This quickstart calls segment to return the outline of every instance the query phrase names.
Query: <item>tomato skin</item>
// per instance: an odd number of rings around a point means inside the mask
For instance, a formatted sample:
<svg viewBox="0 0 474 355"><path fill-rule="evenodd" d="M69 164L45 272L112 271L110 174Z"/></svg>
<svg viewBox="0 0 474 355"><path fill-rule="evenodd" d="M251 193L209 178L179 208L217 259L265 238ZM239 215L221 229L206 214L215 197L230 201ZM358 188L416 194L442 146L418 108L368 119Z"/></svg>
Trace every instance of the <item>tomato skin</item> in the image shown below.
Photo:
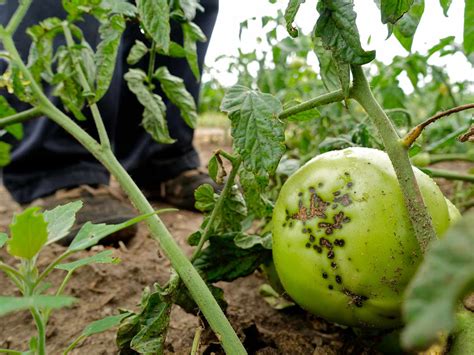
<svg viewBox="0 0 474 355"><path fill-rule="evenodd" d="M389 158L383 151L366 148L349 148L344 150L328 152L314 158L302 167L289 178L282 188L273 213L273 257L278 275L287 293L303 308L330 321L349 326L385 328L392 328L401 325L400 308L404 290L421 260L422 255L412 229L399 185ZM450 225L448 208L443 195L434 181L418 169L414 168L416 178L438 235L442 235Z"/></svg>

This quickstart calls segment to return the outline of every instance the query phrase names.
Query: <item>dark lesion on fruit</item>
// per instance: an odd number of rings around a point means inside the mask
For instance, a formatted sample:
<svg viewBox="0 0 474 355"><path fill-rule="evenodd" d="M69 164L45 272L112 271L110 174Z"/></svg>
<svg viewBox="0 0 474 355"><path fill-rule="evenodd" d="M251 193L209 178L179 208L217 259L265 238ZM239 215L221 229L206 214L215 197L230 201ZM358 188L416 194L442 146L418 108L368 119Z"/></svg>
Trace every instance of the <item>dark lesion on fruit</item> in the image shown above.
<svg viewBox="0 0 474 355"><path fill-rule="evenodd" d="M316 217L323 218L327 218L326 211L329 205L329 203L321 199L315 192L314 188L310 188L310 204L309 209L305 206L302 199L299 200L298 207L298 212L292 215L291 218L298 220L305 221ZM302 197L302 193L299 193L298 196Z"/></svg>
<svg viewBox="0 0 474 355"><path fill-rule="evenodd" d="M343 225L343 224L348 223L350 222L350 218L346 216L345 215L343 211L340 211L340 212L333 216L333 223L326 222L322 222L318 223L318 227L325 229L325 234L328 235L333 234L334 229L342 229Z"/></svg>
<svg viewBox="0 0 474 355"><path fill-rule="evenodd" d="M362 307L363 307L364 302L368 300L368 296L367 298L366 296L357 294L347 289L343 289L343 293L349 297L350 299L349 304L352 305L352 304L359 308Z"/></svg>
<svg viewBox="0 0 474 355"><path fill-rule="evenodd" d="M349 194L346 193L341 196L337 195L334 196L336 196L333 201L333 202L342 204L342 205L346 207L350 205L352 203L352 199L351 201Z"/></svg>

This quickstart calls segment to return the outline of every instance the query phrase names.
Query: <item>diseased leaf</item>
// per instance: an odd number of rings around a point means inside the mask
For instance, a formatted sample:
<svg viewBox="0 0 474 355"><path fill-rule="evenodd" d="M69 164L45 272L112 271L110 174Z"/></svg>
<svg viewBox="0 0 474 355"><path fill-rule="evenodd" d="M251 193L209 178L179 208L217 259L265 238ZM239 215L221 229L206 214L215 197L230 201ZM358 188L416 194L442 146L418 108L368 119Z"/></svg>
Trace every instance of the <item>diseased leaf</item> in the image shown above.
<svg viewBox="0 0 474 355"><path fill-rule="evenodd" d="M0 232L0 248L2 248L5 244L7 242L8 238L7 234L5 233Z"/></svg>
<svg viewBox="0 0 474 355"><path fill-rule="evenodd" d="M64 270L69 272L73 272L77 269L83 266L87 265L100 263L105 264L116 264L120 262L120 259L116 257L113 257L113 250L106 250L89 257L82 258L76 261L57 265L54 268Z"/></svg>
<svg viewBox="0 0 474 355"><path fill-rule="evenodd" d="M78 233L69 246L68 250L72 251L76 251L83 250L92 246L98 243L102 239L109 235L133 225L151 216L157 212L139 216L122 223L113 225L99 224L94 224L90 222L85 223L81 228Z"/></svg>
<svg viewBox="0 0 474 355"><path fill-rule="evenodd" d="M463 44L465 55L469 55L474 52L474 0L465 0L464 21Z"/></svg>
<svg viewBox="0 0 474 355"><path fill-rule="evenodd" d="M147 77L143 71L138 69L130 69L125 75L124 77L130 90L135 94L138 100L144 107L143 119L142 123L145 129L157 142L164 143L173 143L175 140L170 137L165 116L166 107L161 98L161 97L153 93L148 85L145 84Z"/></svg>
<svg viewBox="0 0 474 355"><path fill-rule="evenodd" d="M6 117L12 115L14 115L16 112L9 104L5 97L4 96L0 96L0 118ZM19 140L23 138L23 127L21 123L16 123L18 124L14 124L4 127L3 129L12 135L17 139ZM0 166L2 166L1 163Z"/></svg>
<svg viewBox="0 0 474 355"><path fill-rule="evenodd" d="M3 316L9 313L24 310L31 308L48 309L56 309L71 306L76 300L75 298L67 296L55 296L37 295L26 297L14 297L0 296L0 316Z"/></svg>
<svg viewBox="0 0 474 355"><path fill-rule="evenodd" d="M216 200L217 202L218 195L214 193L214 190L212 186L208 184L202 184L194 191L195 201L195 206L199 211L204 212L211 212L214 207Z"/></svg>
<svg viewBox="0 0 474 355"><path fill-rule="evenodd" d="M163 349L170 318L171 304L165 301L159 290L151 293L146 289L142 298L141 309L138 314L133 313L129 316L123 319L119 327L116 340L118 348L122 351L131 351L131 349L139 353L146 354L159 354L163 353Z"/></svg>
<svg viewBox="0 0 474 355"><path fill-rule="evenodd" d="M394 24L409 10L412 5L414 0L380 0L381 4L380 6L381 10L382 19L382 23L387 24L385 23L390 23Z"/></svg>
<svg viewBox="0 0 474 355"><path fill-rule="evenodd" d="M198 9L202 11L203 7L200 5L198 0L179 0L179 4L183 12L186 19L186 20L191 21L195 18L196 14L196 12Z"/></svg>
<svg viewBox="0 0 474 355"><path fill-rule="evenodd" d="M448 16L448 11L451 5L452 1L453 0L439 0L440 4L443 9L443 12L446 17Z"/></svg>
<svg viewBox="0 0 474 355"><path fill-rule="evenodd" d="M298 29L293 26L293 23L297 13L301 4L305 2L305 0L289 0L285 13L284 18L285 16L286 26L287 30L291 37L297 37L298 35Z"/></svg>
<svg viewBox="0 0 474 355"><path fill-rule="evenodd" d="M101 41L98 46L95 55L95 64L97 68L96 81L96 91L94 100L98 101L101 99L108 89L114 72L116 60L122 34L125 29L125 19L120 15L116 14L107 18L109 19L100 25L99 30Z"/></svg>
<svg viewBox="0 0 474 355"><path fill-rule="evenodd" d="M409 11L394 25L389 25L389 29L393 29L393 33L398 40L407 51L411 51L411 49L415 33L424 11L424 0L414 0L413 4Z"/></svg>
<svg viewBox="0 0 474 355"><path fill-rule="evenodd" d="M129 65L133 65L139 62L149 51L148 47L141 41L137 40L135 40L135 42L130 51L127 57L127 62Z"/></svg>
<svg viewBox="0 0 474 355"><path fill-rule="evenodd" d="M353 2L350 0L320 0L317 5L317 9L320 15L317 21L314 31L314 36L321 38L324 48L332 51L335 59L339 62L350 64L356 64L360 65L365 64L371 61L375 58L375 51L371 51L367 52L362 49L359 35L356 23L356 14L353 8Z"/></svg>
<svg viewBox="0 0 474 355"><path fill-rule="evenodd" d="M142 25L147 33L154 41L156 46L162 49L166 52L168 51L170 40L170 10L168 0L140 0L138 3L138 10Z"/></svg>
<svg viewBox="0 0 474 355"><path fill-rule="evenodd" d="M183 45L185 52L186 59L197 81L201 80L200 79L200 73L197 54L197 50L196 41L202 42L207 40L206 36L202 31L195 23L190 22L186 22L182 24L183 38Z"/></svg>
<svg viewBox="0 0 474 355"><path fill-rule="evenodd" d="M154 76L159 80L163 91L169 99L180 111L182 117L189 127L195 128L197 120L196 104L193 97L186 89L183 79L173 75L169 71L166 67L162 66L156 70Z"/></svg>
<svg viewBox="0 0 474 355"><path fill-rule="evenodd" d="M213 154L208 164L208 172L213 181L216 182L218 178L219 168L219 164L217 158L215 154Z"/></svg>
<svg viewBox="0 0 474 355"><path fill-rule="evenodd" d="M75 217L77 212L81 209L83 204L82 201L76 201L67 204L58 206L51 210L44 211L43 214L45 220L48 224L47 230L48 232L48 240L46 244L50 244L55 242L67 236L69 232L75 221Z"/></svg>
<svg viewBox="0 0 474 355"><path fill-rule="evenodd" d="M27 259L30 259L37 255L46 242L48 237L47 224L42 213L40 213L38 207L31 207L14 216L11 224L10 225L10 238L7 242L7 250L10 255Z"/></svg>
<svg viewBox="0 0 474 355"><path fill-rule="evenodd" d="M319 61L320 75L324 85L328 91L333 91L341 88L348 94L350 83L350 64L341 63L337 64L331 52L323 48L320 38L314 37L314 49Z"/></svg>
<svg viewBox="0 0 474 355"><path fill-rule="evenodd" d="M238 234L234 239L234 242L236 246L242 249L249 249L257 245L261 245L264 248L270 250L272 249L272 235L270 231L261 236L259 235L250 235L243 233Z"/></svg>
<svg viewBox="0 0 474 355"><path fill-rule="evenodd" d="M209 246L203 250L197 259L193 263L196 268L204 275L206 280L211 283L219 281L232 281L237 278L246 276L250 274L260 265L271 257L271 251L264 248L258 244L248 249L242 249L235 245L234 240L238 233L229 233L219 236L211 236L209 240Z"/></svg>
<svg viewBox="0 0 474 355"><path fill-rule="evenodd" d="M103 7L107 9L108 9L108 14L120 14L124 16L133 17L135 17L138 12L137 8L127 0L102 0L101 5Z"/></svg>
<svg viewBox="0 0 474 355"><path fill-rule="evenodd" d="M245 199L249 214L253 214L257 218L262 218L271 215L273 208L273 204L264 194L265 189L268 185L268 175L258 176L258 177L252 172L242 168L239 174L239 180L243 190Z"/></svg>
<svg viewBox="0 0 474 355"><path fill-rule="evenodd" d="M407 290L403 311L406 326L402 333L402 345L407 348L425 348L438 339L440 333L448 333L455 327L455 312L457 304L463 296L470 292L474 291L474 213L463 216L462 220L449 229L443 239L434 241Z"/></svg>
<svg viewBox="0 0 474 355"><path fill-rule="evenodd" d="M275 170L281 157L285 151L284 136L284 124L278 119L278 115L282 110L282 106L279 100L271 95L252 90L239 85L236 85L229 89L225 95L221 105L221 110L228 112L232 125L232 133L234 150L242 156L244 165L249 170L258 175L272 174Z"/></svg>

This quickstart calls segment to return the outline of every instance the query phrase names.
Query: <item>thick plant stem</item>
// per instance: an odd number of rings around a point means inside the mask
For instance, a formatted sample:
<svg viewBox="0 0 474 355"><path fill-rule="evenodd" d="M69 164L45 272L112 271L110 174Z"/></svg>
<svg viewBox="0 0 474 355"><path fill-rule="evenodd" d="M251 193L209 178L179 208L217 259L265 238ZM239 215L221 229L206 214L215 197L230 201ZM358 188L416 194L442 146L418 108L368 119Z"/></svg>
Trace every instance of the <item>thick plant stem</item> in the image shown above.
<svg viewBox="0 0 474 355"><path fill-rule="evenodd" d="M18 123L21 123L28 120L39 117L42 115L41 111L36 107L33 108L29 109L6 117L0 118L0 129L2 129L7 126Z"/></svg>
<svg viewBox="0 0 474 355"><path fill-rule="evenodd" d="M351 97L357 101L365 110L376 127L391 161L398 179L401 190L404 197L405 205L421 250L425 252L430 241L436 238L436 234L432 224L431 216L428 213L416 181L412 166L409 160L407 149L401 144L395 129L383 110L374 97L371 91L364 73L362 67L353 65L352 67L353 79L353 88L351 91Z"/></svg>
<svg viewBox="0 0 474 355"><path fill-rule="evenodd" d="M232 327L207 286L199 274L181 250L159 217L154 215L146 220L154 240L158 241L164 253L169 259L172 265L184 283L217 336L220 340L225 351L229 354L246 354L246 351ZM25 77L30 82L30 86L38 102L39 107L43 113L63 128L77 140L102 163L117 180L134 205L141 213L145 214L154 212L153 208L135 183L113 154L110 149L106 149L98 143L72 120L50 102L34 79L22 60L10 36L0 33L4 47L11 55Z"/></svg>
<svg viewBox="0 0 474 355"><path fill-rule="evenodd" d="M344 94L342 89L321 95L315 98L309 100L302 103L289 108L281 112L278 117L280 119L285 119L289 117L298 113L306 111L316 107L321 106L326 104L340 101L344 99Z"/></svg>
<svg viewBox="0 0 474 355"><path fill-rule="evenodd" d="M223 189L212 211L205 229L202 234L198 244L192 256L191 261L194 261L198 256L203 247L204 243L209 239L211 233L214 226L216 216L220 213L225 200L231 189L233 185L241 163L240 157L238 158L232 158L231 162L232 164L232 169L227 180Z"/></svg>

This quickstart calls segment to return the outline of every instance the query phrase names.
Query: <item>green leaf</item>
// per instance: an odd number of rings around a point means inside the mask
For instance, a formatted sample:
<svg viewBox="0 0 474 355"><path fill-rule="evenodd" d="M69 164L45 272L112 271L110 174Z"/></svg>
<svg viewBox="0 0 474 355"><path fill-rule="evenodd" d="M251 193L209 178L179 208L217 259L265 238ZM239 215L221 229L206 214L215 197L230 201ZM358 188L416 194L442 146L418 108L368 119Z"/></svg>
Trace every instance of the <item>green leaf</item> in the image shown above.
<svg viewBox="0 0 474 355"><path fill-rule="evenodd" d="M413 4L409 11L394 25L390 25L389 28L393 29L393 33L398 40L407 51L411 51L411 47L413 42L413 39L422 16L424 11L424 0L414 0Z"/></svg>
<svg viewBox="0 0 474 355"><path fill-rule="evenodd" d="M120 259L116 257L113 257L113 250L106 250L89 257L83 258L73 262L61 264L54 267L57 269L66 270L64 271L72 272L81 267L87 265L99 263L106 264L118 264L120 261Z"/></svg>
<svg viewBox="0 0 474 355"><path fill-rule="evenodd" d="M457 355L474 354L474 313L466 309L462 309L456 313L456 326L451 336L449 351L449 355Z"/></svg>
<svg viewBox="0 0 474 355"><path fill-rule="evenodd" d="M122 34L125 29L125 19L120 15L116 14L111 16L104 22L100 25L99 30L101 41L98 45L95 55L95 64L97 68L96 81L96 91L94 100L98 101L101 99L108 89L114 72L116 60Z"/></svg>
<svg viewBox="0 0 474 355"><path fill-rule="evenodd" d="M191 21L195 18L197 9L203 10L202 6L200 5L198 0L179 0L179 5L183 12L186 19L186 20Z"/></svg>
<svg viewBox="0 0 474 355"><path fill-rule="evenodd" d="M194 191L195 201L195 206L199 211L204 212L211 212L214 207L216 200L217 202L218 195L214 193L214 190L212 186L208 184L202 184Z"/></svg>
<svg viewBox="0 0 474 355"><path fill-rule="evenodd" d="M270 250L272 249L272 236L271 232L266 232L263 236L257 235L250 235L243 233L238 234L234 239L234 242L236 246L242 249L249 249L257 245L261 245L264 248Z"/></svg>
<svg viewBox="0 0 474 355"><path fill-rule="evenodd" d="M5 97L4 96L0 96L0 118L6 117L9 116L14 115L16 112L9 104ZM23 128L22 124L18 123L14 124L4 127L5 131L6 131L12 135L17 139L19 140L23 138ZM0 166L2 166L1 163Z"/></svg>
<svg viewBox="0 0 474 355"><path fill-rule="evenodd" d="M350 65L345 63L339 62L335 60L331 52L323 48L320 38L314 37L314 49L319 61L320 73L324 85L328 91L333 91L342 88L347 97L349 93L350 83Z"/></svg>
<svg viewBox="0 0 474 355"><path fill-rule="evenodd" d="M317 5L317 9L320 15L317 21L314 31L314 36L321 38L324 48L332 51L334 57L337 61L349 64L356 64L360 65L365 64L371 61L375 58L375 51L365 52L361 46L359 34L356 23L356 14L353 8L353 2L350 0L320 0Z"/></svg>
<svg viewBox="0 0 474 355"><path fill-rule="evenodd" d="M158 48L160 48L167 52L169 47L170 39L170 9L168 0L140 0L138 3L138 10L141 22L146 32L153 40Z"/></svg>
<svg viewBox="0 0 474 355"><path fill-rule="evenodd" d="M200 78L200 72L198 62L196 41L200 41L202 42L207 40L206 36L199 27L195 24L191 22L187 22L182 24L183 37L183 45L185 52L186 59L195 77L199 82Z"/></svg>
<svg viewBox="0 0 474 355"><path fill-rule="evenodd" d="M172 75L166 67L162 66L155 71L154 76L159 80L163 91L169 99L180 111L182 117L189 127L195 128L197 120L196 104L193 97L191 95L187 90L182 79L176 76Z"/></svg>
<svg viewBox="0 0 474 355"><path fill-rule="evenodd" d="M321 114L317 108L313 108L308 110L300 112L297 113L287 117L287 121L297 122L297 121L301 122L313 120L320 117L322 115Z"/></svg>
<svg viewBox="0 0 474 355"><path fill-rule="evenodd" d="M44 211L43 214L45 220L48 224L47 231L48 229L48 240L46 244L50 244L55 242L67 236L71 228L74 224L76 217L76 213L81 209L83 204L82 201L76 201L67 204L58 206L51 210Z"/></svg>
<svg viewBox="0 0 474 355"><path fill-rule="evenodd" d="M275 170L281 157L285 151L284 124L278 119L278 115L282 110L282 105L278 99L269 94L264 94L239 85L230 88L225 95L221 105L221 110L228 112L232 125L232 135L234 139L234 150L243 157L244 166L258 175L263 175L266 173L272 174Z"/></svg>
<svg viewBox="0 0 474 355"><path fill-rule="evenodd" d="M37 295L26 297L14 297L0 296L0 316L3 316L9 313L24 310L31 308L39 308L56 309L71 306L76 300L75 298L67 296L55 296Z"/></svg>
<svg viewBox="0 0 474 355"><path fill-rule="evenodd" d="M127 57L127 62L129 65L133 65L137 63L147 54L149 50L147 46L141 41L137 40L135 40L135 42L130 51Z"/></svg>
<svg viewBox="0 0 474 355"><path fill-rule="evenodd" d="M460 299L465 295L474 290L474 212L464 216L462 220L449 229L444 238L433 243L406 292L406 298L403 309L404 318L406 322L406 326L402 333L402 345L407 348L425 348L437 340L440 333L448 333L455 327L455 310Z"/></svg>
<svg viewBox="0 0 474 355"><path fill-rule="evenodd" d="M451 5L452 1L453 0L439 0L440 4L443 9L443 12L446 17L448 16L448 11Z"/></svg>
<svg viewBox="0 0 474 355"><path fill-rule="evenodd" d="M0 141L0 168L9 164L11 160L10 154L11 150L11 145L7 143Z"/></svg>
<svg viewBox="0 0 474 355"><path fill-rule="evenodd" d="M189 292L187 288L181 288L179 291L175 301L175 304L179 306L189 314L199 315L201 311ZM220 307L225 313L228 305L224 297L224 291L220 288L208 283L207 282L207 286Z"/></svg>
<svg viewBox="0 0 474 355"><path fill-rule="evenodd" d="M43 246L47 241L48 235L47 228L47 224L42 213L40 213L38 207L31 207L14 216L11 224L10 225L10 238L7 243L8 248L7 249L10 255L23 258L30 259L37 255Z"/></svg>
<svg viewBox="0 0 474 355"><path fill-rule="evenodd" d="M69 246L68 250L72 251L76 251L83 250L92 246L98 243L102 239L120 230L124 229L149 217L156 213L156 212L149 214L138 216L125 222L118 224L113 225L99 224L94 224L90 222L85 223L81 228L78 233Z"/></svg>
<svg viewBox="0 0 474 355"><path fill-rule="evenodd" d="M258 218L262 218L271 215L273 208L273 204L264 194L265 189L268 187L269 180L268 176L260 176L258 177L252 172L242 168L239 173L240 183L244 192L244 197L249 210L249 213L254 215Z"/></svg>
<svg viewBox="0 0 474 355"><path fill-rule="evenodd" d="M103 7L107 9L108 9L108 14L120 14L124 16L131 17L135 17L138 12L137 8L129 2L126 0L102 0L101 5Z"/></svg>
<svg viewBox="0 0 474 355"><path fill-rule="evenodd" d="M238 233L228 233L220 236L211 236L209 240L209 246L203 250L197 259L193 263L198 270L205 275L205 279L211 283L221 281L232 281L237 278L246 276L252 273L260 265L271 257L271 251L258 244L248 249L240 248L233 242Z"/></svg>
<svg viewBox="0 0 474 355"><path fill-rule="evenodd" d="M109 316L104 318L93 322L86 326L82 333L82 335L86 337L106 331L110 329L119 325L122 320L131 314L127 312L128 313L117 314L119 315Z"/></svg>
<svg viewBox="0 0 474 355"><path fill-rule="evenodd" d="M208 173L212 180L216 182L218 178L219 168L219 163L217 159L216 154L213 154L209 161L208 166Z"/></svg>
<svg viewBox="0 0 474 355"><path fill-rule="evenodd" d="M139 353L150 354L159 354L163 353L163 349L170 318L171 304L166 302L159 291L151 293L145 289L141 304L141 311L137 314L132 314L128 317L124 318L118 329L116 341L118 347L121 352L128 353L133 350Z"/></svg>
<svg viewBox="0 0 474 355"><path fill-rule="evenodd" d="M382 23L387 24L385 23L390 23L394 24L409 10L412 5L414 0L380 0L381 2L380 8L381 8L382 19Z"/></svg>
<svg viewBox="0 0 474 355"><path fill-rule="evenodd" d="M5 233L0 232L0 248L2 248L5 244L7 242L8 238L7 234Z"/></svg>
<svg viewBox="0 0 474 355"><path fill-rule="evenodd" d="M465 0L464 21L464 29L463 40L464 52L468 55L474 52L474 20L473 22L474 16L474 0Z"/></svg>
<svg viewBox="0 0 474 355"><path fill-rule="evenodd" d="M284 16L285 17L286 25L287 30L291 37L297 37L298 35L298 29L293 26L293 22L301 4L305 2L305 0L289 0Z"/></svg>
<svg viewBox="0 0 474 355"><path fill-rule="evenodd" d="M125 75L124 77L130 90L136 95L139 102L144 106L144 110L142 123L145 129L157 142L164 143L173 143L175 140L170 137L165 116L166 107L161 98L161 97L153 93L148 85L145 84L147 77L143 71L138 69L130 69Z"/></svg>

